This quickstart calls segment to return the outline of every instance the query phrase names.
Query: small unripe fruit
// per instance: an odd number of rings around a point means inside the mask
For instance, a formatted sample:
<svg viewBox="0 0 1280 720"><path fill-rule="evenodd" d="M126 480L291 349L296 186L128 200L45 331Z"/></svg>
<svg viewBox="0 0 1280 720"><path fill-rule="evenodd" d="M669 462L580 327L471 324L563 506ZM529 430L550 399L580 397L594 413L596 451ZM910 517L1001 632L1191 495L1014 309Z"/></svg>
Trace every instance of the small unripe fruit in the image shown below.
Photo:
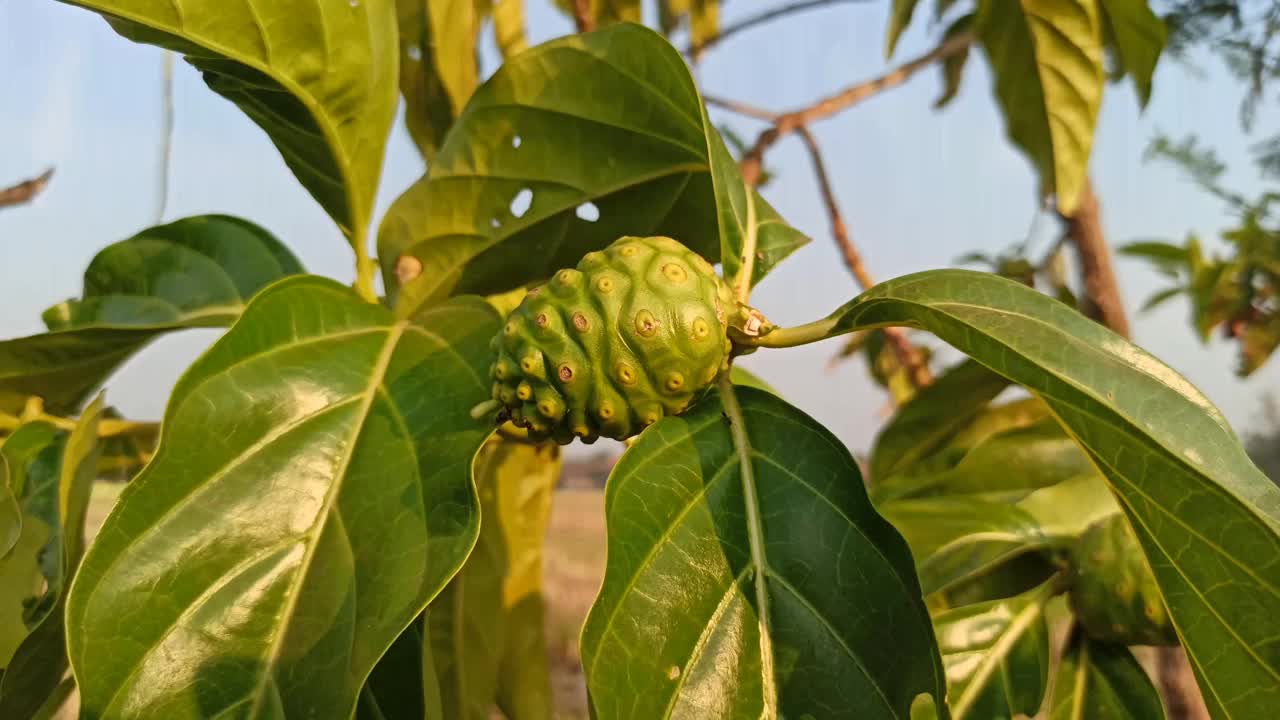
<svg viewBox="0 0 1280 720"><path fill-rule="evenodd" d="M1124 516L1117 514L1095 523L1082 535L1072 555L1072 585L1068 601L1085 630L1094 639L1128 645L1171 645L1177 643L1177 638L1157 585L1135 536Z"/></svg>
<svg viewBox="0 0 1280 720"><path fill-rule="evenodd" d="M531 439L553 438L564 445L577 437L590 443L600 436L626 440L665 415L682 413L727 365L731 344L728 338L729 314L740 309L726 283L716 275L710 263L673 239L662 237L623 237L604 250L585 255L576 268L559 270L543 287L532 289L511 313L493 343L497 357L490 371L494 396L505 408L503 418L529 430Z"/></svg>

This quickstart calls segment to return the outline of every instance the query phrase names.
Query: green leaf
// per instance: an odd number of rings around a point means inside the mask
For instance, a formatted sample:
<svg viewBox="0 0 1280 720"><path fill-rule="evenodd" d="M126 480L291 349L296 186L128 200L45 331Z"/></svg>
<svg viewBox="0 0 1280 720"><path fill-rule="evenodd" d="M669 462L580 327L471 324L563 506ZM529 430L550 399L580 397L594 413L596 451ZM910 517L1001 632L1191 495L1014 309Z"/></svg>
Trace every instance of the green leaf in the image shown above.
<svg viewBox="0 0 1280 720"><path fill-rule="evenodd" d="M892 57L901 35L910 24L918 0L893 0L890 13L886 44L886 58Z"/></svg>
<svg viewBox="0 0 1280 720"><path fill-rule="evenodd" d="M303 275L278 282L256 296L230 331L183 374L170 399L156 456L123 492L82 565L68 607L69 650L88 716L209 717L232 711L250 716L348 716L374 663L460 567L478 534L478 506L469 475L470 460L491 428L469 411L490 394L483 375L499 320L481 298L460 298L398 322L386 308L362 302L351 289L330 280Z"/></svg>
<svg viewBox="0 0 1280 720"><path fill-rule="evenodd" d="M1280 490L1254 466L1220 412L1182 376L1147 353L1075 311L1019 283L987 274L958 270L919 273L882 283L814 325L764 335L761 345L785 345L798 336L829 336L888 324L923 328L1041 397L1104 474L1135 529L1195 669L1209 708L1219 717L1264 717L1280 700L1280 544Z"/></svg>
<svg viewBox="0 0 1280 720"><path fill-rule="evenodd" d="M1079 537L1092 525L1110 516L1120 513L1121 509L1115 498L1108 490L1105 478L1099 474L1095 473L1075 477L1035 491L1018 501L1017 507L1031 515L1036 521L1045 535L1062 540Z"/></svg>
<svg viewBox="0 0 1280 720"><path fill-rule="evenodd" d="M1040 173L1045 193L1055 192L1060 213L1071 216L1087 179L1088 163L1105 80L1102 59L1101 23L1096 0L1019 0L1015 9L1002 0L980 0L979 5L978 34L992 67L997 98L1002 108L1009 138L1026 153Z"/></svg>
<svg viewBox="0 0 1280 720"><path fill-rule="evenodd" d="M234 103L267 133L296 177L357 246L365 238L381 171L386 140L396 112L397 47L394 0L245 0L231 9L217 0L184 0L180 3L151 0L61 0L100 13L123 38L176 51L201 72L211 89Z"/></svg>
<svg viewBox="0 0 1280 720"><path fill-rule="evenodd" d="M1146 107L1151 95L1153 78L1158 59L1166 44L1167 29L1164 22L1152 11L1147 0L1099 0L1104 20L1114 41L1114 48L1122 70L1133 78L1135 89L1142 107Z"/></svg>
<svg viewBox="0 0 1280 720"><path fill-rule="evenodd" d="M524 0L496 0L492 11L494 26L495 39L504 59L509 59L522 52L528 48L528 40L525 28L525 19Z"/></svg>
<svg viewBox="0 0 1280 720"><path fill-rule="evenodd" d="M1090 720L1097 717L1112 720L1163 720L1165 714L1158 692L1128 648L1091 641L1083 632L1075 632L1068 648L1057 669L1049 716L1051 720Z"/></svg>
<svg viewBox="0 0 1280 720"><path fill-rule="evenodd" d="M356 716L357 720L419 720L440 718L441 714L427 715L426 705L428 701L424 661L423 616L419 616L404 630L374 667L360 695ZM438 692L432 696L438 701Z"/></svg>
<svg viewBox="0 0 1280 720"><path fill-rule="evenodd" d="M708 118L684 59L660 35L638 25L622 24L545 43L512 58L478 89L424 177L394 203L379 230L379 256L390 295L403 312L453 293L493 294L538 281L624 235L669 235L715 263L726 254L725 277L737 270L747 215L746 196L737 167ZM755 204L760 251L755 268L756 280L808 239L783 223L774 210L757 194Z"/></svg>
<svg viewBox="0 0 1280 720"><path fill-rule="evenodd" d="M931 696L945 714L943 674L907 547L892 527L877 515L866 496L855 461L835 437L810 418L773 395L751 388L738 388L727 402L715 391L682 416L665 418L641 434L615 467L606 489L608 560L604 582L582 633L582 658L596 718L743 717L904 718L917 695Z"/></svg>
<svg viewBox="0 0 1280 720"><path fill-rule="evenodd" d="M967 63L970 53L970 47L966 47L944 58L941 65L944 87L942 95L935 101L934 108L939 109L950 103L957 96L961 83L964 69ZM944 35L944 43L961 34L971 32L974 18L972 13L959 18L948 27Z"/></svg>
<svg viewBox="0 0 1280 720"><path fill-rule="evenodd" d="M1178 296L1187 292L1187 289L1182 287L1172 287L1157 292L1148 297L1141 307L1141 312L1147 312Z"/></svg>
<svg viewBox="0 0 1280 720"><path fill-rule="evenodd" d="M89 502L97 467L97 430L103 402L100 395L86 409L63 443L55 478L59 549L57 555L59 566L59 583L50 585L38 606L46 610L35 620L31 631L14 652L0 683L0 717L11 718L33 717L56 692L67 670L67 633L63 622L68 592L85 548L85 527Z"/></svg>
<svg viewBox="0 0 1280 720"><path fill-rule="evenodd" d="M879 484L904 471L938 448L961 428L970 423L974 417L1009 385L1006 379L973 361L966 361L952 368L920 391L908 402L901 407L879 433L872 449L869 469L873 482Z"/></svg>
<svg viewBox="0 0 1280 720"><path fill-rule="evenodd" d="M290 252L264 229L240 219L218 215L192 217L148 229L104 249L94 258L85 272L83 297L58 304L43 313L50 332L0 343L0 391L42 396L51 412L71 412L124 361L163 333L194 327L222 327L234 321L250 297L268 283L303 270Z"/></svg>
<svg viewBox="0 0 1280 720"><path fill-rule="evenodd" d="M894 477L883 492L877 493L877 500L934 495L997 494L1008 499L1024 496L1033 490L1050 486L1074 477L1095 472L1094 464L1055 420L1047 418L1031 426L1014 429L992 435L968 451L953 468Z"/></svg>
<svg viewBox="0 0 1280 720"><path fill-rule="evenodd" d="M482 526L477 544L463 568L433 602L428 613L430 649L435 665L445 716L459 720L487 720L496 701L518 713L509 718L550 718L552 714L549 670L547 666L541 595L542 548L550 513L551 492L560 474L560 447L550 444L537 446L495 437L476 455L472 473L481 501Z"/></svg>
<svg viewBox="0 0 1280 720"><path fill-rule="evenodd" d="M405 126L416 146L427 161L431 161L455 118L455 114L436 62L432 28L427 9L427 0L396 0L399 47L399 87L405 103Z"/></svg>
<svg viewBox="0 0 1280 720"><path fill-rule="evenodd" d="M478 81L477 38L480 25L475 0L418 0L420 5L425 2L431 28L441 30L432 34L432 43L429 49L433 57L435 65L455 118L460 114L477 87Z"/></svg>
<svg viewBox="0 0 1280 720"><path fill-rule="evenodd" d="M877 509L906 539L916 560L921 586L926 595L940 592L989 572L1025 554L1046 548L1050 540L1041 533L1039 523L1027 512L1015 506L974 497L956 496L939 498L896 500L880 504Z"/></svg>
<svg viewBox="0 0 1280 720"><path fill-rule="evenodd" d="M18 542L22 533L22 513L17 497L13 494L9 479L8 464L3 455L0 455L0 560L6 557Z"/></svg>
<svg viewBox="0 0 1280 720"><path fill-rule="evenodd" d="M1139 241L1120 246L1117 250L1117 254L1146 259L1160 272L1170 277L1177 278L1182 273L1191 269L1191 255L1187 247L1159 241Z"/></svg>
<svg viewBox="0 0 1280 720"><path fill-rule="evenodd" d="M966 606L943 612L934 618L935 631L947 673L953 718L1006 718L1020 715L1035 716L1042 704L1048 683L1050 660L1050 632L1044 614L1044 605L1055 588L1051 582L1014 597Z"/></svg>

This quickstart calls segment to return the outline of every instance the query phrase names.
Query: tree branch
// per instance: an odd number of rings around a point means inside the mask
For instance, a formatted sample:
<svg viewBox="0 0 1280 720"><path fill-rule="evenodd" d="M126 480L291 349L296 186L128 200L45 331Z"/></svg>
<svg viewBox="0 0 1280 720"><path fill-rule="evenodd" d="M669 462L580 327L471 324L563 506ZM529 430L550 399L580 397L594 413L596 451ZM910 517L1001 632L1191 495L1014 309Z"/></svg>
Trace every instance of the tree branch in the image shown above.
<svg viewBox="0 0 1280 720"><path fill-rule="evenodd" d="M1112 265L1110 250L1106 241L1101 221L1099 204L1090 182L1086 182L1081 192L1078 207L1073 215L1066 218L1068 238L1075 247L1080 263L1080 273L1087 301L1086 314L1126 338L1130 336L1130 329L1124 308L1118 281Z"/></svg>
<svg viewBox="0 0 1280 720"><path fill-rule="evenodd" d="M876 284L866 267L861 255L851 238L834 193L821 151L814 135L802 124L795 129L809 152L822 196L830 221L831 231L846 265L861 289L868 289ZM932 376L927 364L916 347L911 342L902 328L888 327L882 329L889 344L914 386L918 388L929 385L932 381Z"/></svg>
<svg viewBox="0 0 1280 720"><path fill-rule="evenodd" d="M691 43L683 53L688 56L695 56L735 34L778 18L794 13L829 5L856 2L864 2L868 0L804 0L762 12L729 26L724 27L720 32L700 43Z"/></svg>
<svg viewBox="0 0 1280 720"><path fill-rule="evenodd" d="M36 196L45 189L54 173L54 169L50 168L37 177L29 179L7 188L0 189L0 208L24 204L29 202Z"/></svg>
<svg viewBox="0 0 1280 720"><path fill-rule="evenodd" d="M592 4L591 0L574 0L574 17L577 30L579 33L595 31L596 27L596 23L595 18L592 12Z"/></svg>
<svg viewBox="0 0 1280 720"><path fill-rule="evenodd" d="M741 164L744 177L753 185L759 176L762 156L766 150L784 136L816 121L827 118L883 91L902 84L916 73L934 63L966 50L974 42L974 35L963 33L948 40L929 52L875 79L850 86L835 94L820 100L806 107L777 115L774 125L761 133L753 147L746 153Z"/></svg>

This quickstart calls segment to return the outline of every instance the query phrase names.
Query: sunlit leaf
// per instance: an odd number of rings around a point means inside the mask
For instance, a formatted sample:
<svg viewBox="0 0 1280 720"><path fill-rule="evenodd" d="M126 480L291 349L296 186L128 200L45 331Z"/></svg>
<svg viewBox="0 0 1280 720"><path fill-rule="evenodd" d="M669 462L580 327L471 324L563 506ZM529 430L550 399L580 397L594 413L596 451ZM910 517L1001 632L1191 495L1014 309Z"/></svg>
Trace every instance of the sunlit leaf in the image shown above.
<svg viewBox="0 0 1280 720"><path fill-rule="evenodd" d="M954 718L1009 718L1020 715L1035 716L1043 701L1049 679L1050 651L1049 629L1044 617L1044 606L1055 587L1046 585L1013 597L958 608L941 613L934 618L935 630L946 669Z"/></svg>
<svg viewBox="0 0 1280 720"><path fill-rule="evenodd" d="M738 401L723 402L715 392L681 416L667 418L645 431L614 468L606 489L608 560L604 582L583 631L583 662L596 718L745 717L902 718L918 694L932 696L943 714L944 679L907 547L898 534L870 507L853 457L826 429L773 395L750 388L737 388ZM736 444L730 422L740 422Z"/></svg>
<svg viewBox="0 0 1280 720"><path fill-rule="evenodd" d="M461 720L488 720L496 702L512 720L551 717L550 675L547 666L541 595L542 548L550 513L551 492L561 470L558 445L539 446L495 437L477 455L472 472L481 501L482 529L474 549L463 568L433 602L428 613L431 646L445 717Z"/></svg>
<svg viewBox="0 0 1280 720"><path fill-rule="evenodd" d="M94 717L205 718L233 711L250 716L348 716L374 663L460 567L478 533L478 506L469 474L471 457L491 428L469 411L490 393L482 377L499 320L490 306L478 298L460 298L399 322L383 307L362 302L348 286L305 275L276 283L255 297L232 329L183 375L170 400L156 457L123 492L82 564L68 607L69 648L85 712Z"/></svg>
<svg viewBox="0 0 1280 720"><path fill-rule="evenodd" d="M905 325L925 329L1041 397L1104 474L1135 529L1211 710L1221 717L1262 717L1280 700L1280 518L1280 490L1255 467L1220 412L1184 378L1152 356L1079 313L1019 283L988 274L959 270L919 273L882 283L805 331L825 336L885 325ZM773 344L786 341L789 331L774 331Z"/></svg>
<svg viewBox="0 0 1280 720"><path fill-rule="evenodd" d="M442 142L456 115L436 61L434 30L427 10L428 0L396 0L397 21L400 52L399 59L399 87L405 103L405 126L411 138L424 157L430 162Z"/></svg>
<svg viewBox="0 0 1280 720"><path fill-rule="evenodd" d="M890 13L886 45L886 57L892 57L901 35L910 24L918 0L892 0L892 5Z"/></svg>
<svg viewBox="0 0 1280 720"><path fill-rule="evenodd" d="M896 500L879 504L877 509L905 537L915 558L924 594L940 592L988 572L1022 555L1049 547L1049 540L1041 531L1040 524L1030 514L1016 506L973 497L956 496L939 498Z"/></svg>
<svg viewBox="0 0 1280 720"><path fill-rule="evenodd" d="M980 39L992 67L996 95L1002 108L1009 138L1026 153L1041 175L1044 191L1056 193L1058 210L1071 216L1087 179L1088 163L1105 80L1102 59L1101 22L1096 0L980 0L977 26Z"/></svg>
<svg viewBox="0 0 1280 720"><path fill-rule="evenodd" d="M66 630L63 622L69 587L76 573L86 544L85 529L88 508L97 466L97 430L103 401L100 396L86 408L73 430L57 443L59 454L56 472L52 477L42 477L39 470L27 477L28 482L53 485L57 523L58 548L48 548L55 552L59 570L57 583L51 583L38 604L39 614L29 620L31 631L14 652L0 683L0 718L32 718L57 691L68 667ZM32 486L31 492L44 492L41 488Z"/></svg>
<svg viewBox="0 0 1280 720"><path fill-rule="evenodd" d="M238 218L214 215L192 217L151 228L101 250L86 270L82 297L51 307L43 315L50 332L0 343L0 392L39 395L54 412L76 410L86 397L130 356L164 333L195 327L223 327L234 321L252 295L269 283L303 270L291 253L264 229Z"/></svg>
<svg viewBox="0 0 1280 720"><path fill-rule="evenodd" d="M504 58L508 59L522 52L528 48L528 40L525 28L525 19L524 0L496 0L492 12L496 42Z"/></svg>
<svg viewBox="0 0 1280 720"><path fill-rule="evenodd" d="M574 266L586 251L601 249L623 235L669 235L714 262L724 259L726 277L737 269L749 212L738 168L709 120L685 61L658 33L630 23L544 43L511 59L477 90L424 177L399 198L387 214L379 233L379 255L389 293L402 311L456 293L494 294L540 280L561 268ZM760 243L754 274L757 280L807 239L784 223L758 195L754 204Z"/></svg>
<svg viewBox="0 0 1280 720"><path fill-rule="evenodd" d="M62 0L100 13L124 38L177 51L202 73L209 88L233 102L267 133L297 178L355 244L364 241L383 162L385 143L396 112L397 45L394 0L244 0L233 9L218 0Z"/></svg>

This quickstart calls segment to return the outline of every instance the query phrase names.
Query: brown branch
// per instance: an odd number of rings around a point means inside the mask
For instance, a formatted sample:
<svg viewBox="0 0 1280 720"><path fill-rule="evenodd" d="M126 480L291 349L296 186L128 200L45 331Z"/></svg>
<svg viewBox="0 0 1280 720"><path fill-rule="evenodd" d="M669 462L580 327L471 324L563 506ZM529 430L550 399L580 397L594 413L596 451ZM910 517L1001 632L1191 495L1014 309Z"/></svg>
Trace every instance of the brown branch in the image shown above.
<svg viewBox="0 0 1280 720"><path fill-rule="evenodd" d="M868 289L876 284L866 267L861 255L852 240L835 196L821 151L814 136L805 125L801 125L794 130L801 138L809 152L830 222L832 234L841 252L845 263L857 283L863 290ZM919 388L929 385L933 380L927 363L918 350L911 342L902 328L886 327L883 331L890 346L915 387Z"/></svg>
<svg viewBox="0 0 1280 720"><path fill-rule="evenodd" d="M735 34L778 18L794 13L829 5L856 2L864 2L868 0L804 0L762 12L756 15L746 18L739 22L725 27L713 36L700 43L691 43L683 53L689 56L695 56Z"/></svg>
<svg viewBox="0 0 1280 720"><path fill-rule="evenodd" d="M1066 218L1068 239L1075 247L1080 263L1080 273L1087 301L1086 314L1126 338L1130 336L1130 328L1123 304L1118 281L1112 265L1110 249L1107 244L1102 226L1099 203L1090 182L1086 180L1077 208L1073 215Z"/></svg>
<svg viewBox="0 0 1280 720"><path fill-rule="evenodd" d="M839 92L800 109L778 115L773 126L762 132L754 145L745 155L741 164L744 178L753 185L759 177L762 155L772 145L784 136L802 127L836 114L885 90L902 84L916 73L934 63L966 50L974 41L973 34L963 33L948 40L929 52L875 79L850 86Z"/></svg>
<svg viewBox="0 0 1280 720"><path fill-rule="evenodd" d="M54 173L54 169L50 168L40 175L4 189L0 189L0 208L24 204L29 202L36 196L45 189Z"/></svg>
<svg viewBox="0 0 1280 720"><path fill-rule="evenodd" d="M779 118L779 113L746 103L704 94L703 99L707 105L722 108L738 114L774 123Z"/></svg>
<svg viewBox="0 0 1280 720"><path fill-rule="evenodd" d="M579 33L595 31L596 27L596 21L592 11L592 4L591 0L574 0L574 17L577 30Z"/></svg>

